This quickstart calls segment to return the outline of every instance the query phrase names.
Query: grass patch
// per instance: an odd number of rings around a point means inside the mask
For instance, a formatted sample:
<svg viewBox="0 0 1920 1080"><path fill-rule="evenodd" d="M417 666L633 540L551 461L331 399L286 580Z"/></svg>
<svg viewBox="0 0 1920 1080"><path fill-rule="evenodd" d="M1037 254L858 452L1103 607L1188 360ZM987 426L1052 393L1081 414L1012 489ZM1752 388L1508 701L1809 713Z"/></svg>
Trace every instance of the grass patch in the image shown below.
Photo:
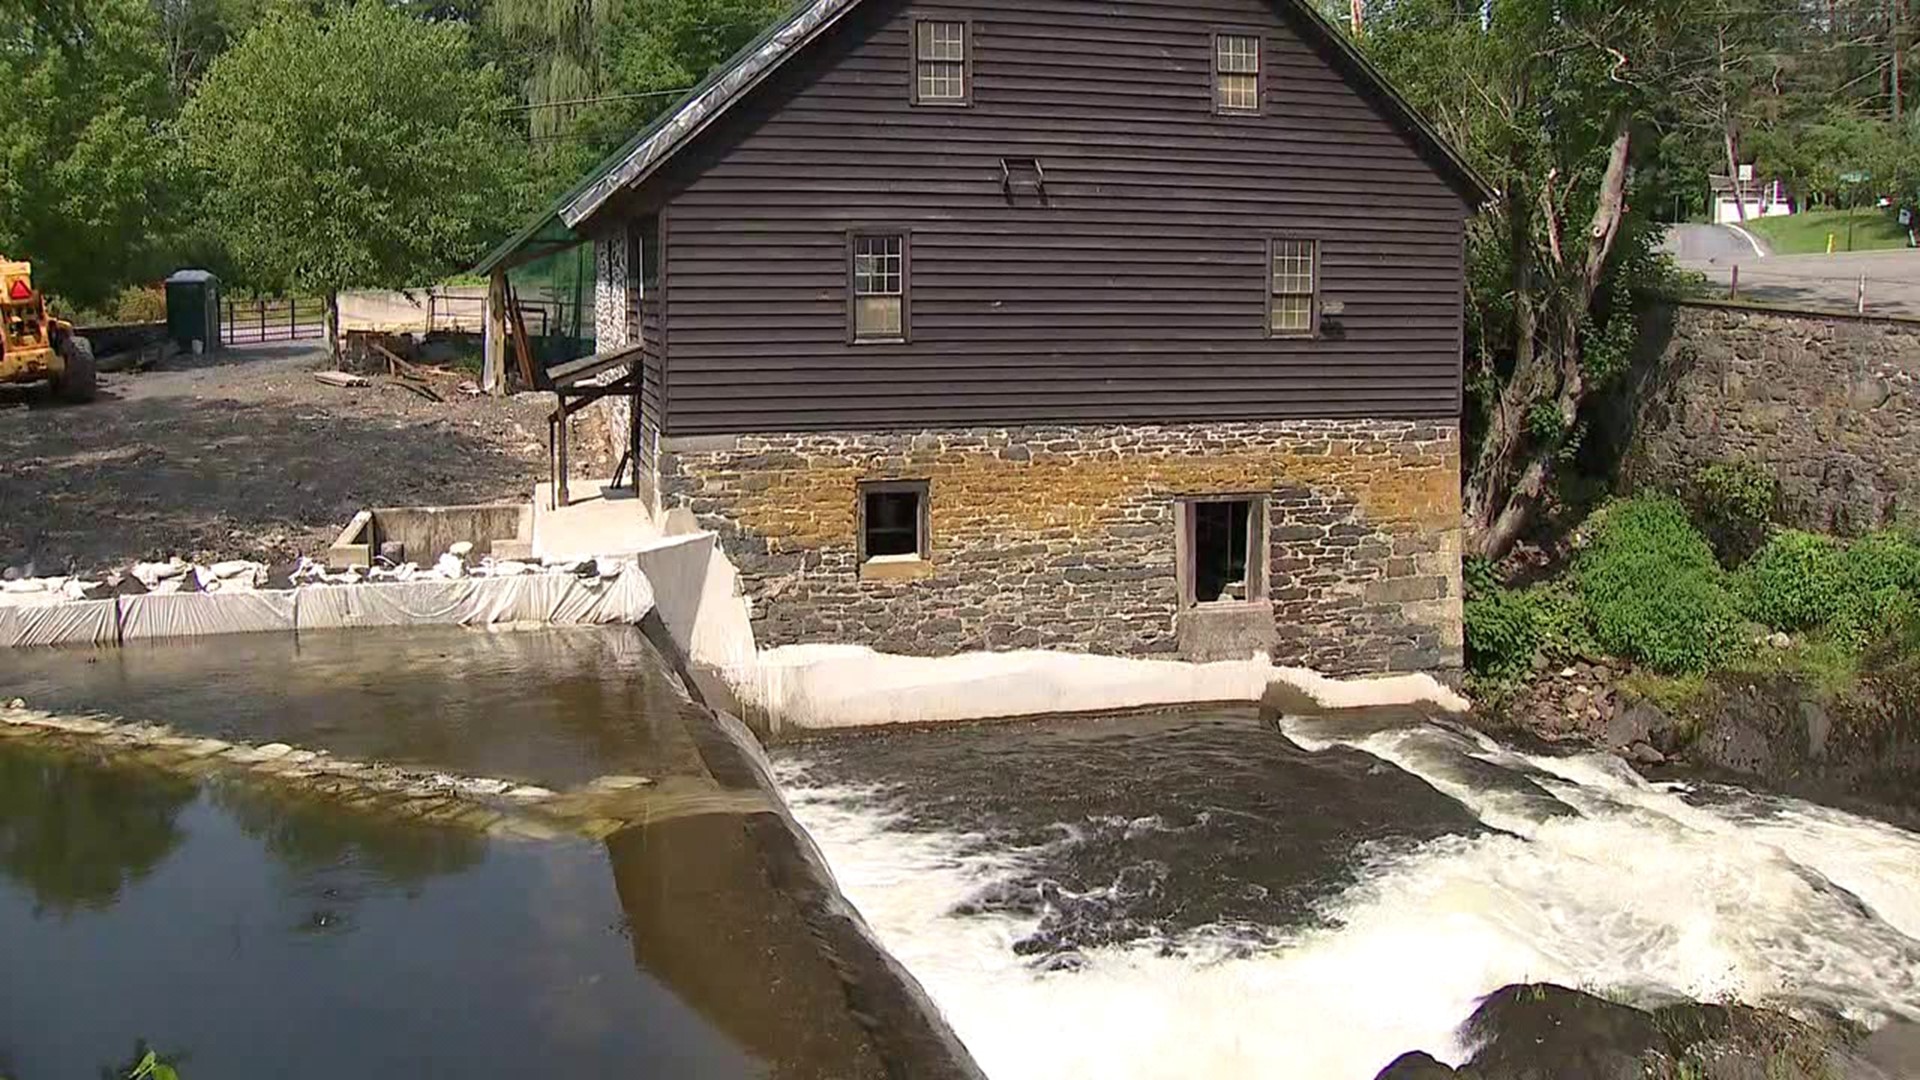
<svg viewBox="0 0 1920 1080"><path fill-rule="evenodd" d="M1782 649L1763 647L1729 660L1726 670L1751 675L1783 675L1795 677L1818 688L1824 695L1833 696L1851 687L1856 681L1861 669L1861 653L1851 643L1824 638L1797 639L1792 646Z"/></svg>
<svg viewBox="0 0 1920 1080"><path fill-rule="evenodd" d="M1790 215L1753 219L1743 226L1767 242L1777 254L1826 253L1828 237L1831 233L1835 252L1896 249L1907 247L1907 233L1891 212L1872 207L1850 210L1810 210Z"/></svg>
<svg viewBox="0 0 1920 1080"><path fill-rule="evenodd" d="M1701 674L1664 675L1644 670L1634 670L1620 677L1620 686L1629 692L1649 701L1672 716L1683 713L1704 698L1707 687L1707 677Z"/></svg>

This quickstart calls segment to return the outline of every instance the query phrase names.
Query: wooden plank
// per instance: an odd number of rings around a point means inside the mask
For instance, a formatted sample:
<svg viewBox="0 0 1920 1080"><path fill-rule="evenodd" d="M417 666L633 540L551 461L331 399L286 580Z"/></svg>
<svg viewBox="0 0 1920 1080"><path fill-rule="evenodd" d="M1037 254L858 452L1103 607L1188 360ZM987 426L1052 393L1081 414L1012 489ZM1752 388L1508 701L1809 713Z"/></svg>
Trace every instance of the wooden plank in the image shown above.
<svg viewBox="0 0 1920 1080"><path fill-rule="evenodd" d="M1216 420L1343 416L1458 417L1465 205L1381 104L1363 94L1267 0L1141 0L1099 10L1079 0L977 0L965 13L973 23L971 106L922 109L910 104L912 10L903 5L861 5L836 24L834 41L798 56L632 197L632 206L665 206L674 228L660 243L669 269L659 325L674 332L642 388L642 410L658 408L667 434L1169 419ZM890 227L911 232L911 345L848 345L846 340L846 232ZM1318 240L1319 298L1344 305L1320 341L1267 337L1268 243L1274 236ZM1221 26L1246 28L1262 37L1262 114L1220 117L1212 109L1212 32ZM1000 158L1034 156L1046 166L1048 201L1009 200L998 182Z"/></svg>

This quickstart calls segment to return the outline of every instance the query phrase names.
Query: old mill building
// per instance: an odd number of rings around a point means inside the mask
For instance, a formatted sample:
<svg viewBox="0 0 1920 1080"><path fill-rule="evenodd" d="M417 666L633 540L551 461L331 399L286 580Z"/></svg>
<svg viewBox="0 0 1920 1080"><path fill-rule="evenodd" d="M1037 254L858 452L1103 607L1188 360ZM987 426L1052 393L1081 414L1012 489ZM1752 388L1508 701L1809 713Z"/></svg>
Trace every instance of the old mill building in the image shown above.
<svg viewBox="0 0 1920 1080"><path fill-rule="evenodd" d="M1488 194L1482 181L1304 0L970 0L814 0L744 50L481 264L492 275L561 244L593 244L597 350L626 353L641 373L633 442L641 492L657 513L683 507L717 535L739 571L761 644L835 640L913 654L1037 647L1207 659L1253 655L1340 672L1459 668L1462 659L1460 465L1464 223Z"/></svg>

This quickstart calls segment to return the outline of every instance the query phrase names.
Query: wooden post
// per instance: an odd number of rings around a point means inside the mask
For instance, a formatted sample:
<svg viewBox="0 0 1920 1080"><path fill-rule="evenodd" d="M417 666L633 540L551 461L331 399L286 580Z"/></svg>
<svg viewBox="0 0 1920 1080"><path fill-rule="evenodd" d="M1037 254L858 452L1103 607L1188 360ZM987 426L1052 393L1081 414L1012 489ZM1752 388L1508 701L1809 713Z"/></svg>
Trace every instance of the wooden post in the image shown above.
<svg viewBox="0 0 1920 1080"><path fill-rule="evenodd" d="M1732 268L1729 296L1730 299L1737 299L1739 294L1739 264L1734 264Z"/></svg>
<svg viewBox="0 0 1920 1080"><path fill-rule="evenodd" d="M1856 309L1857 313L1864 314L1866 307L1866 300L1865 277L1863 273L1858 279L1857 292Z"/></svg>
<svg viewBox="0 0 1920 1080"><path fill-rule="evenodd" d="M490 277L484 312L483 343L483 361L481 387L484 392L495 395L504 395L506 387L506 360L507 338L506 305L506 276L504 270L497 270Z"/></svg>

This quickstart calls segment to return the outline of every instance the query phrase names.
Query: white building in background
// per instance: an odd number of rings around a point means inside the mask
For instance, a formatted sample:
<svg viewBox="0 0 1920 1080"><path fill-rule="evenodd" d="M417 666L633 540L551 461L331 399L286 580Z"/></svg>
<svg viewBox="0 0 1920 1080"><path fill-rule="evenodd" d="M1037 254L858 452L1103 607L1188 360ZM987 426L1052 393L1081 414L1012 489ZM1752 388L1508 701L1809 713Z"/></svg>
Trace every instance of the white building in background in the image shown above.
<svg viewBox="0 0 1920 1080"><path fill-rule="evenodd" d="M1757 181L1752 164L1741 164L1739 168L1739 186L1745 202L1744 219L1791 214L1795 208L1781 180ZM1713 222L1720 224L1737 223L1743 219L1732 178L1725 175L1709 175L1710 201Z"/></svg>

